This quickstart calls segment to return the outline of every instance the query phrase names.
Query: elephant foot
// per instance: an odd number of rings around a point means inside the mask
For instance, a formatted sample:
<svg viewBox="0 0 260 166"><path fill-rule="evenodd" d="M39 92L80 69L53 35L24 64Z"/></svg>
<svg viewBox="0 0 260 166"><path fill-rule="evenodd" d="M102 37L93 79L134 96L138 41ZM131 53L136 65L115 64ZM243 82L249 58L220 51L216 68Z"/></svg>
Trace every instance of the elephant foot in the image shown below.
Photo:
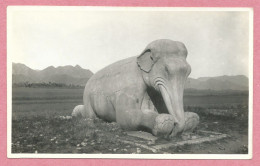
<svg viewBox="0 0 260 166"><path fill-rule="evenodd" d="M170 138L172 138L178 134L179 133L183 135L184 133L184 135L188 135L192 133L195 130L199 123L199 117L196 113L190 112L185 112L184 115L185 118L185 122L183 130L181 132L178 130L173 130L171 134L170 133Z"/></svg>
<svg viewBox="0 0 260 166"><path fill-rule="evenodd" d="M153 129L152 132L154 135L159 136L168 137L172 132L174 128L175 123L174 118L172 115L168 114L159 114L155 119L155 124Z"/></svg>
<svg viewBox="0 0 260 166"><path fill-rule="evenodd" d="M173 116L169 114L158 114L160 115L156 116L155 121L154 128L153 126L152 133L156 136L160 136L166 138L172 138L176 136L178 134L185 134L193 132L196 127L198 126L199 122L199 117L196 113L190 112L185 112L184 114L185 118L185 122L184 127L183 129L178 128L178 125L176 124Z"/></svg>
<svg viewBox="0 0 260 166"><path fill-rule="evenodd" d="M198 126L199 122L199 117L196 113L190 112L185 112L185 124L183 132L185 133L192 132L193 132L196 127Z"/></svg>

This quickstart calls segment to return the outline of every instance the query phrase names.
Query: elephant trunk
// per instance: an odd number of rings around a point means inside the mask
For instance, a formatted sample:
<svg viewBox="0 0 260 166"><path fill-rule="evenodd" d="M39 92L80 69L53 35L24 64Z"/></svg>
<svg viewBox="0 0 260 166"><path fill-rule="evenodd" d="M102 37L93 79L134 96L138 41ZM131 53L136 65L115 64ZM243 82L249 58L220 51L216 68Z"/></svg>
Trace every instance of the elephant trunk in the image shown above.
<svg viewBox="0 0 260 166"><path fill-rule="evenodd" d="M182 131L184 127L185 121L184 117L183 100L183 92L184 86L183 88L182 84L176 82L170 87L164 85L166 84L158 84L159 89L163 98L165 104L169 113L169 114L173 115L178 132Z"/></svg>

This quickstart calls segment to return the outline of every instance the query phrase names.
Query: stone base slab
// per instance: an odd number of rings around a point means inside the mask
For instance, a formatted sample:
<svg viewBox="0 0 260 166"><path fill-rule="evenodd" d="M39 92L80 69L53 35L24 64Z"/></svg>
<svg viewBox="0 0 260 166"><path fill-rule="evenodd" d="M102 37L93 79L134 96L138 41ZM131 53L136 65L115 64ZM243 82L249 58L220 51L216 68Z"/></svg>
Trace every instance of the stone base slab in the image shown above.
<svg viewBox="0 0 260 166"><path fill-rule="evenodd" d="M209 142L214 141L228 137L228 136L229 135L216 132L198 130L195 134L185 135L185 134L178 138L175 138L171 140L163 140L156 137L149 133L145 132L135 131L127 132L127 135L133 138L134 139L127 140L129 139L123 140L119 140L122 142L128 144L134 145L148 150L153 152L154 153L162 151L163 149L167 149L172 147L176 147L185 145L198 144L205 142Z"/></svg>

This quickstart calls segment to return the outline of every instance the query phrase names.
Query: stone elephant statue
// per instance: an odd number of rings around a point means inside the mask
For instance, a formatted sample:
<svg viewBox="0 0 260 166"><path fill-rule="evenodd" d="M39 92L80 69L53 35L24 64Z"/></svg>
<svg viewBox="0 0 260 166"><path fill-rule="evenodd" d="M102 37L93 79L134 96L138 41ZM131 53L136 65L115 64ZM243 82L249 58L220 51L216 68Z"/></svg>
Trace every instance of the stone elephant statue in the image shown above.
<svg viewBox="0 0 260 166"><path fill-rule="evenodd" d="M80 111L82 116L86 118L93 118L97 117L109 122L116 121L123 129L130 130L138 130L143 129L150 132L155 135L165 135L172 137L184 131L191 131L199 124L199 116L191 112L184 112L183 105L183 94L185 82L191 71L190 65L186 62L187 50L183 43L166 39L160 39L150 43L139 56L131 57L114 63L102 69L92 76L86 84L83 97L84 105Z"/></svg>

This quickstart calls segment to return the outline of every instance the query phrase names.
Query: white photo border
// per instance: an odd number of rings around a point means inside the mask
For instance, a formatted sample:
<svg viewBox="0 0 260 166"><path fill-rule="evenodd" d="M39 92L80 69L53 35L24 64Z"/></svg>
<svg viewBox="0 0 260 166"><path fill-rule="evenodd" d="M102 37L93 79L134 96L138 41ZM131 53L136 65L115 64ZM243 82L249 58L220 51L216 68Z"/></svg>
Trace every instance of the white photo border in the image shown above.
<svg viewBox="0 0 260 166"><path fill-rule="evenodd" d="M253 8L247 8L249 7L241 8L232 8L221 7L217 8L213 7L212 8L208 7L109 7L75 6L8 6L7 11L7 157L10 158L77 158L114 159L252 159L253 143ZM12 28L11 20L13 12L18 11L51 10L49 11L57 10L57 9L61 10L70 11L74 10L103 11L210 11L214 12L221 11L234 11L249 12L249 65L248 63L249 71L249 98L248 107L249 111L248 122L248 154L50 154L45 153L41 154L23 153L11 153L12 117L12 57L10 57L11 52L10 47L10 39L12 34L8 30Z"/></svg>

